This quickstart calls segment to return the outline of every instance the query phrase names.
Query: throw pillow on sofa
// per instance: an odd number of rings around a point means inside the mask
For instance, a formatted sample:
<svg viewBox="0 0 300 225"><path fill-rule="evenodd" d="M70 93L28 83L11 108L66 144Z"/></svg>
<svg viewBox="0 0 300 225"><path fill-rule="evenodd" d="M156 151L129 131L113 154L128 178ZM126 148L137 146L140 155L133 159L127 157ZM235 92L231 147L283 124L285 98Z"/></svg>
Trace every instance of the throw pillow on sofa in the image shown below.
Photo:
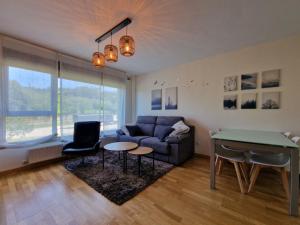
<svg viewBox="0 0 300 225"><path fill-rule="evenodd" d="M170 127L165 127L167 128L162 128L158 131L156 135L157 135L158 139L162 142L166 140L164 139L168 136L169 136L170 133L174 131L174 128Z"/></svg>
<svg viewBox="0 0 300 225"><path fill-rule="evenodd" d="M127 128L125 127L127 126L123 126L121 129L125 135L130 136L130 134Z"/></svg>
<svg viewBox="0 0 300 225"><path fill-rule="evenodd" d="M181 120L179 121L172 126L172 128L175 130L168 136L172 137L187 133L190 131L190 128Z"/></svg>
<svg viewBox="0 0 300 225"><path fill-rule="evenodd" d="M141 135L142 132L141 131L139 127L135 125L126 125L126 127L128 131L130 136L137 136Z"/></svg>

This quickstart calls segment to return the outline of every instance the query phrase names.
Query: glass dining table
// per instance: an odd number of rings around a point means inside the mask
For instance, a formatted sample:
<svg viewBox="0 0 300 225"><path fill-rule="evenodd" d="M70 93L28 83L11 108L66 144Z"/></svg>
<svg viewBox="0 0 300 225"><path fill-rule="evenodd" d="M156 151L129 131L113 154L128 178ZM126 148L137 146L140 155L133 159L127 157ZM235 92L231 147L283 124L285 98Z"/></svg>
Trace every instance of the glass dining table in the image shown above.
<svg viewBox="0 0 300 225"><path fill-rule="evenodd" d="M252 130L230 129L225 129L217 133L212 136L212 141L210 159L210 188L215 190L215 150L217 145L223 145L236 149L234 150L248 151L265 152L284 153L288 153L290 156L290 188L289 211L289 215L294 216L298 216L298 207L299 185L299 146L279 132L265 131Z"/></svg>

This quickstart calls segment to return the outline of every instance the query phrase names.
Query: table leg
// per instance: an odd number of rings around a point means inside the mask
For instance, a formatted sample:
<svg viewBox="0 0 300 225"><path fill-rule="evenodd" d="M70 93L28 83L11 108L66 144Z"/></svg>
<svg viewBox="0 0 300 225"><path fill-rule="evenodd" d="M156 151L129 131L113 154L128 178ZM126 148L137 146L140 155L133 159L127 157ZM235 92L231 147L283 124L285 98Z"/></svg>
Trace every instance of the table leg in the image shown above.
<svg viewBox="0 0 300 225"><path fill-rule="evenodd" d="M138 176L141 176L141 155L138 155Z"/></svg>
<svg viewBox="0 0 300 225"><path fill-rule="evenodd" d="M289 211L289 215L294 216L298 216L298 206L299 186L299 154L298 149L291 149L290 151L291 155L290 172L290 191L291 195L290 196Z"/></svg>
<svg viewBox="0 0 300 225"><path fill-rule="evenodd" d="M122 152L123 158L123 171L125 174L125 159L126 155L125 157L125 151Z"/></svg>
<svg viewBox="0 0 300 225"><path fill-rule="evenodd" d="M152 162L152 166L153 172L155 168L154 161L154 151L152 154L152 160L153 158Z"/></svg>
<svg viewBox="0 0 300 225"><path fill-rule="evenodd" d="M104 171L104 160L105 162L104 155L104 150L103 148L102 155L102 168Z"/></svg>
<svg viewBox="0 0 300 225"><path fill-rule="evenodd" d="M127 173L127 151L123 151L123 172L126 173Z"/></svg>
<svg viewBox="0 0 300 225"><path fill-rule="evenodd" d="M125 173L127 173L127 151L125 151Z"/></svg>
<svg viewBox="0 0 300 225"><path fill-rule="evenodd" d="M210 187L211 189L215 189L215 141L216 140L212 139L211 144L211 149L210 153L211 151L210 158Z"/></svg>

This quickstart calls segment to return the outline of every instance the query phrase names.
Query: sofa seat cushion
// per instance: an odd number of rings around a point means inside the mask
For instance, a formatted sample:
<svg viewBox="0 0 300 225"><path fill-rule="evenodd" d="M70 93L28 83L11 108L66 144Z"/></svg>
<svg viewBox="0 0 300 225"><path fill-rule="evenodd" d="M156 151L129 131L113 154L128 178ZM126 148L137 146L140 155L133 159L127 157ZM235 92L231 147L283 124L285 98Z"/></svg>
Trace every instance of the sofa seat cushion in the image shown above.
<svg viewBox="0 0 300 225"><path fill-rule="evenodd" d="M159 138L155 137L151 137L141 140L140 145L142 146L154 148L153 149L155 153L165 154L165 155L169 154L169 146L167 142L161 142Z"/></svg>
<svg viewBox="0 0 300 225"><path fill-rule="evenodd" d="M149 138L149 136L132 136L122 135L119 137L119 141L124 142L133 142L139 144L140 144L141 140L146 139L144 138Z"/></svg>

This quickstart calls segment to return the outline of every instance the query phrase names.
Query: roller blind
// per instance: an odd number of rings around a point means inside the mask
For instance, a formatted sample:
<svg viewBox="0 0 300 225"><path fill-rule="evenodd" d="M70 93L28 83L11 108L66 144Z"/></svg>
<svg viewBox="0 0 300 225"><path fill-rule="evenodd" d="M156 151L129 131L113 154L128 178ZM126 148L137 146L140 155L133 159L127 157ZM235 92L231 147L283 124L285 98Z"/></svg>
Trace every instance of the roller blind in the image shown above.
<svg viewBox="0 0 300 225"><path fill-rule="evenodd" d="M124 123L124 116L125 82L124 75L120 74L106 74L106 70L95 69L90 63L69 57L63 56L60 59L60 85L59 89L60 103L60 131L62 136L69 136L73 133L74 122L95 120L101 122L101 129L102 133L114 132L118 128Z"/></svg>
<svg viewBox="0 0 300 225"><path fill-rule="evenodd" d="M10 144L37 141L47 138L53 138L56 134L56 114L57 96L56 92L57 88L57 68L56 53L22 42L8 38L3 38L1 43L2 63L1 96L1 118L1 144Z"/></svg>

